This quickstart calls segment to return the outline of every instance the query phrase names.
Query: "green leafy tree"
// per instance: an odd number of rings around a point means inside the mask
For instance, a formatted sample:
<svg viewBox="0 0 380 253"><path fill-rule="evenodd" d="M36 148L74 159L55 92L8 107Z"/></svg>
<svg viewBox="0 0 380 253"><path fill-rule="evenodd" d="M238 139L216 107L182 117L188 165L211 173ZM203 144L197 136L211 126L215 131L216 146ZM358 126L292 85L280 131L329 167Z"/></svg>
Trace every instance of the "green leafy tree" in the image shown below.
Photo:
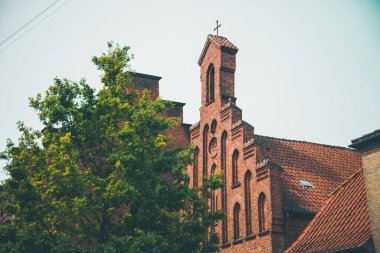
<svg viewBox="0 0 380 253"><path fill-rule="evenodd" d="M164 131L177 124L176 119L161 117L172 104L160 99L152 100L148 90L141 93L134 91L131 77L129 48L109 43L107 52L98 57L93 57L93 62L102 73L101 78L103 87L98 93L83 80L76 82L56 78L53 85L44 93L30 99L30 105L36 110L44 128L37 131L18 123L21 136L17 143L8 140L6 150L1 153L1 158L7 161L4 169L10 176L0 186L2 221L0 225L0 252L198 252L215 252L218 239L216 235L208 233L209 227L222 217L222 212L211 213L207 206L212 190L221 187L222 175L205 178L201 189L191 189L186 186L189 179L186 171L191 161L191 149L168 149L166 145L170 137L163 135Z"/></svg>

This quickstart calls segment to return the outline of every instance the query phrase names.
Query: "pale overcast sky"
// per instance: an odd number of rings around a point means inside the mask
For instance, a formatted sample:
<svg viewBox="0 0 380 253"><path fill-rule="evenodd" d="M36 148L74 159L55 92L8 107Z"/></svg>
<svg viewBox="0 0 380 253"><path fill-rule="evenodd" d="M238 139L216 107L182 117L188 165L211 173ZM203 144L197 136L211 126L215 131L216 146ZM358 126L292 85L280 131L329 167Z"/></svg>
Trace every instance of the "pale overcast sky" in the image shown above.
<svg viewBox="0 0 380 253"><path fill-rule="evenodd" d="M37 129L41 127L33 110L28 108L28 97L47 89L55 76L78 80L84 76L93 87L100 88L99 73L91 62L91 57L105 50L107 41L113 41L131 46L135 59L132 63L133 68L139 72L161 76L160 93L163 98L185 102L185 122L193 124L199 120L200 92L199 69L197 61L208 33L212 33L217 18L222 25L220 35L227 37L240 49L237 55L236 88L237 105L243 110L243 119L255 126L255 132L263 135L343 146L350 144L350 140L380 127L380 1L359 0L271 1L212 1L198 0L186 1L70 0L61 0L9 41L0 46L0 149L4 150L6 138L17 139L16 121L20 120ZM55 1L53 0L0 0L0 41L4 40Z"/></svg>

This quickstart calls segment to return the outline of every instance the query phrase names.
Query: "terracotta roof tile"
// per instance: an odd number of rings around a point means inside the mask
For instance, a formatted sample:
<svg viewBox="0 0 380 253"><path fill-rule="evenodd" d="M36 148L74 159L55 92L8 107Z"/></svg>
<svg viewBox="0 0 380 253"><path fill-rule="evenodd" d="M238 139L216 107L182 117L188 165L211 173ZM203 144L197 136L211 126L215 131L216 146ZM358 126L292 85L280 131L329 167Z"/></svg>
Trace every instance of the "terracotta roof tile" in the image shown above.
<svg viewBox="0 0 380 253"><path fill-rule="evenodd" d="M209 39L210 38L213 40L221 47L232 49L237 51L238 49L237 47L226 38L221 36L211 35L209 35Z"/></svg>
<svg viewBox="0 0 380 253"><path fill-rule="evenodd" d="M259 161L266 159L280 166L283 170L281 174L283 195L284 199L284 207L288 209L304 211L317 212L320 208L323 202L331 192L358 169L361 168L361 158L359 153L352 149L334 146L313 143L302 141L298 141L255 135L255 141L258 151L257 157ZM312 189L305 188L300 184L299 180L306 180L310 182L313 187Z"/></svg>
<svg viewBox="0 0 380 253"><path fill-rule="evenodd" d="M206 41L200 56L198 63L200 66L205 56L207 50L210 44L211 43L212 43L218 47L221 48L222 51L226 51L235 54L237 53L238 49L235 45L226 38L225 37L213 35L209 34Z"/></svg>
<svg viewBox="0 0 380 253"><path fill-rule="evenodd" d="M307 227L300 236L286 252L289 253L295 253L299 252L306 253L312 253L333 252L338 250L358 248L364 245L371 237L370 228L369 213L367 204L364 179L363 171L360 169L339 187L333 191L329 198L325 201L322 207Z"/></svg>

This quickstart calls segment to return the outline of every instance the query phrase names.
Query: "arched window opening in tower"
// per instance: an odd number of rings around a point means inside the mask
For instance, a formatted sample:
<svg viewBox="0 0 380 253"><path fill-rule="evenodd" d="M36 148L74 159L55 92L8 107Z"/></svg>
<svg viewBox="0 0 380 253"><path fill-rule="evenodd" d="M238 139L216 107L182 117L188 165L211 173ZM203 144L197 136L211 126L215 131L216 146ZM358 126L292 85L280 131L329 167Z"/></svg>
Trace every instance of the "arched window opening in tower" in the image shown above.
<svg viewBox="0 0 380 253"><path fill-rule="evenodd" d="M240 218L240 204L238 203L236 203L234 207L233 214L234 233L234 239L235 241L239 239L240 237L240 230L239 226Z"/></svg>
<svg viewBox="0 0 380 253"><path fill-rule="evenodd" d="M223 172L223 179L224 185L221 189L222 195L222 208L225 212L225 216L222 221L222 243L224 244L228 242L228 236L227 219L228 215L227 214L227 196L226 187L227 189L226 182L226 149L227 133L228 132L224 131L221 137L221 169Z"/></svg>
<svg viewBox="0 0 380 253"><path fill-rule="evenodd" d="M247 171L247 172L244 179L244 184L245 202L246 228L246 236L248 236L252 234L252 228L251 209L251 178L252 176L250 171Z"/></svg>
<svg viewBox="0 0 380 253"><path fill-rule="evenodd" d="M213 102L214 101L215 93L215 74L214 65L212 64L211 63L208 69L207 73L206 96L206 102L209 103Z"/></svg>
<svg viewBox="0 0 380 253"><path fill-rule="evenodd" d="M267 205L266 201L266 197L264 193L260 193L258 201L258 205L259 225L259 232L262 232L266 230L267 229L266 224L266 220L268 218L264 216L266 215L265 213L267 206L265 205Z"/></svg>

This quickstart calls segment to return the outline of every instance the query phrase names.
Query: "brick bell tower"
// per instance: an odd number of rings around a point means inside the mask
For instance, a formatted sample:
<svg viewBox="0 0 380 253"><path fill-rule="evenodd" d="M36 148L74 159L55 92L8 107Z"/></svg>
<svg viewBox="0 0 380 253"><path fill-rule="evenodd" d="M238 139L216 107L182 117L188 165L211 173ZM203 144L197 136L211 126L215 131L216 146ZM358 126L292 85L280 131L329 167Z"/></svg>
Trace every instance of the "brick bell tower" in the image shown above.
<svg viewBox="0 0 380 253"><path fill-rule="evenodd" d="M248 228L243 220L239 221L239 214L245 211L250 214L250 207L244 208L243 182L247 176L247 170L237 168L248 168L244 163L256 164L256 158L253 154L253 142L254 128L242 120L242 110L235 105L236 100L234 91L237 47L224 37L212 35L208 35L199 59L202 100L200 110L200 121L190 127L191 142L195 148L193 165L189 172L191 186L197 187L201 185L203 177L223 171L223 177L225 185L222 189L213 192L210 207L210 211L224 210L226 217L215 225L210 228L210 232L219 234L221 252L233 252L237 249L231 245L242 242L242 231L247 229L249 236L253 227L249 221ZM249 180L252 174L249 172Z"/></svg>
<svg viewBox="0 0 380 253"><path fill-rule="evenodd" d="M202 101L201 112L209 108L220 107L228 102L229 100L235 102L234 91L234 81L235 83L234 75L236 67L236 54L239 49L225 38L220 36L208 35L207 39L198 62L201 69L201 81Z"/></svg>

